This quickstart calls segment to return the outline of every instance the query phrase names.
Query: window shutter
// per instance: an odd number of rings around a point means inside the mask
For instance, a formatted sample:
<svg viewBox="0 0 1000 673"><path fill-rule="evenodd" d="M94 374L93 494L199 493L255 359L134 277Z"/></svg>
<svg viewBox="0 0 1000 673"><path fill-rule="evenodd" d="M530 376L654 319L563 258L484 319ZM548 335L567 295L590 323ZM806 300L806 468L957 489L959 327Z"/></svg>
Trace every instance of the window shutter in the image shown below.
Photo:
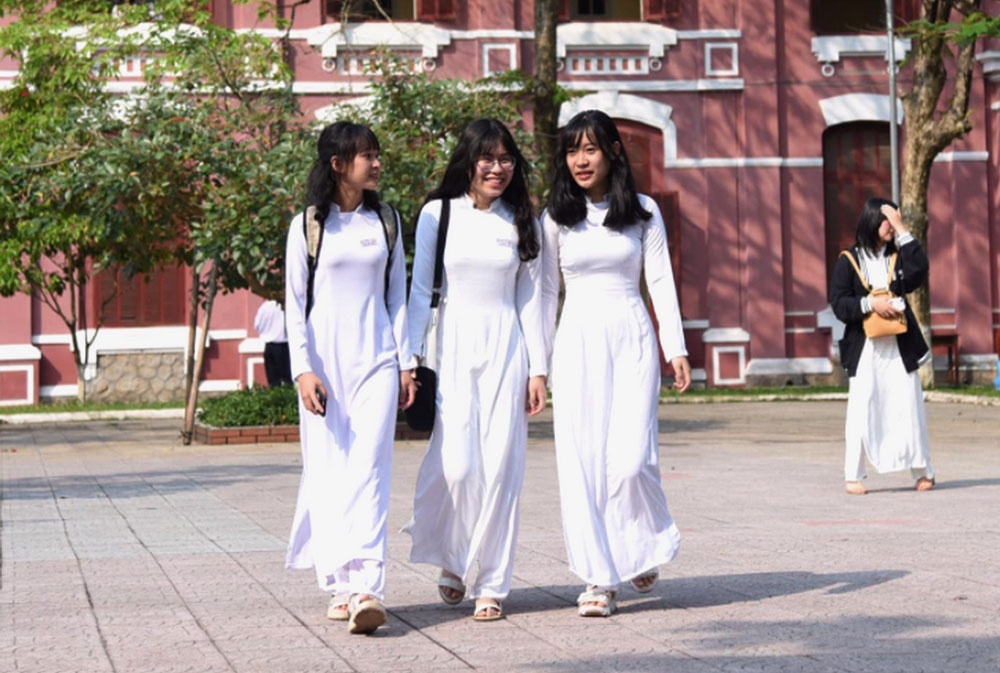
<svg viewBox="0 0 1000 673"><path fill-rule="evenodd" d="M557 20L560 22L568 22L571 18L571 11L570 0L559 0L558 15Z"/></svg>
<svg viewBox="0 0 1000 673"><path fill-rule="evenodd" d="M678 18L681 13L681 0L644 0L644 20L651 21L664 21Z"/></svg>
<svg viewBox="0 0 1000 673"><path fill-rule="evenodd" d="M457 4L456 0L418 0L418 14L417 19L421 21L452 21L457 19Z"/></svg>

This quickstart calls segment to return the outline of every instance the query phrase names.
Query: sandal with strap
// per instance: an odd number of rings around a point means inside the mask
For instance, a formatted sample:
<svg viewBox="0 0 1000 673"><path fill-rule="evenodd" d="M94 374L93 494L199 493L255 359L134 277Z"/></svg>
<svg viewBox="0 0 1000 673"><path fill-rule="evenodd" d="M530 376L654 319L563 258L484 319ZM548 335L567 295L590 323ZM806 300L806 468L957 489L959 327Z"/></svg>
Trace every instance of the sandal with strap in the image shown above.
<svg viewBox="0 0 1000 673"><path fill-rule="evenodd" d="M477 599L473 616L473 621L484 622L488 622L503 619L504 615L502 609L501 602L497 599L485 597ZM490 615L490 610L496 611Z"/></svg>
<svg viewBox="0 0 1000 673"><path fill-rule="evenodd" d="M659 575L658 569L655 568L632 579L630 583L633 589L640 594L644 594L652 592L658 579ZM640 582L649 582L644 585Z"/></svg>
<svg viewBox="0 0 1000 673"><path fill-rule="evenodd" d="M350 617L349 603L350 599L350 594L339 594L331 597L326 614L328 619L338 621L347 621Z"/></svg>
<svg viewBox="0 0 1000 673"><path fill-rule="evenodd" d="M369 634L373 632L386 621L387 613L381 601L376 597L369 594L353 594L350 599L350 605L349 632L353 634Z"/></svg>
<svg viewBox="0 0 1000 673"><path fill-rule="evenodd" d="M466 588L459 578L453 576L449 573L447 575L443 569L437 581L438 591L442 601L449 605L457 605L463 601L466 593ZM461 593L457 597L449 594L446 590L450 590Z"/></svg>
<svg viewBox="0 0 1000 673"><path fill-rule="evenodd" d="M602 589L595 585L590 585L577 597L578 611L579 615L585 617L608 617L616 610L617 606L616 599L617 595L617 591L606 589Z"/></svg>

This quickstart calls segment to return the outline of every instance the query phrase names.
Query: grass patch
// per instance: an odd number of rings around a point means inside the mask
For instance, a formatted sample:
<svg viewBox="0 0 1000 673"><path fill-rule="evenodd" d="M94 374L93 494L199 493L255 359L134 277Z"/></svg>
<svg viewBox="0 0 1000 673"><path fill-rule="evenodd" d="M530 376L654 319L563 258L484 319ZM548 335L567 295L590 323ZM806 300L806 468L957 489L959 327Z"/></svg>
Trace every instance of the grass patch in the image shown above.
<svg viewBox="0 0 1000 673"><path fill-rule="evenodd" d="M847 393L847 387L825 386L818 386L814 387L758 387L736 388L708 388L690 389L681 395L672 388L662 388L660 399L665 400L677 399L685 397L727 397L731 396L744 397L778 395L790 397L803 397L820 394Z"/></svg>
<svg viewBox="0 0 1000 673"><path fill-rule="evenodd" d="M80 403L77 399L48 402L34 405L0 406L0 416L16 414L42 414L49 413L84 412L138 410L184 408L184 403L180 401L168 402L135 403L121 402L96 402Z"/></svg>
<svg viewBox="0 0 1000 673"><path fill-rule="evenodd" d="M220 397L205 399L200 405L198 416L202 423L216 427L236 427L286 425L295 425L299 424L298 403L298 393L292 385L281 385L273 388L258 386L229 393Z"/></svg>
<svg viewBox="0 0 1000 673"><path fill-rule="evenodd" d="M1000 398L1000 391L992 386L939 386L933 389L934 391L952 394L965 395L971 396Z"/></svg>

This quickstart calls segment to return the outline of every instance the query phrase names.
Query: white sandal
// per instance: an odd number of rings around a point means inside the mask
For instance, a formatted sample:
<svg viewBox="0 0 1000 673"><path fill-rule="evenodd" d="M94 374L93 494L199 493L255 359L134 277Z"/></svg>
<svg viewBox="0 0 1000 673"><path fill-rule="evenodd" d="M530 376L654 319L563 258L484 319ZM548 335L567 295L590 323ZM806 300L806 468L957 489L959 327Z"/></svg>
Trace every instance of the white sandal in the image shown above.
<svg viewBox="0 0 1000 673"><path fill-rule="evenodd" d="M658 569L654 569L638 576L632 579L630 583L633 589L640 594L644 594L652 592L659 577ZM639 586L637 582L643 580L652 580L644 587Z"/></svg>
<svg viewBox="0 0 1000 673"><path fill-rule="evenodd" d="M616 599L618 591L602 589L595 585L590 585L577 597L578 609L578 615L585 617L608 617L616 610L617 606Z"/></svg>
<svg viewBox="0 0 1000 673"><path fill-rule="evenodd" d="M504 616L501 601L497 599L489 597L477 598L472 620L480 622L487 622L501 620ZM490 609L494 611L494 614L489 614Z"/></svg>
<svg viewBox="0 0 1000 673"><path fill-rule="evenodd" d="M349 632L353 634L369 634L373 632L386 621L387 615L385 608L377 597L369 594L353 594L350 599L349 607L350 611L349 624ZM366 595L367 599L362 601L362 597Z"/></svg>
<svg viewBox="0 0 1000 673"><path fill-rule="evenodd" d="M447 575L442 571L437 580L438 591L442 601L449 605L457 605L463 601L466 593L466 587L458 578ZM458 597L450 596L444 589L448 589L459 592L462 595Z"/></svg>
<svg viewBox="0 0 1000 673"><path fill-rule="evenodd" d="M330 599L326 614L328 619L336 621L345 621L349 620L350 616L349 604L350 600L350 594L333 595Z"/></svg>

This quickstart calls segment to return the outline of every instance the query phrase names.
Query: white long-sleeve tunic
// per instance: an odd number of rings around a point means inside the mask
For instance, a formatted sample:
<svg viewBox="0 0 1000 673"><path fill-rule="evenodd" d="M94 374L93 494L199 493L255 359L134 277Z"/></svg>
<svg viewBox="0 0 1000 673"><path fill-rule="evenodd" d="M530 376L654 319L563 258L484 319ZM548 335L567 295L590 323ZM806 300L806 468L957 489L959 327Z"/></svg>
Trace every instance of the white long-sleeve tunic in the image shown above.
<svg viewBox="0 0 1000 673"><path fill-rule="evenodd" d="M587 219L571 227L562 227L546 215L543 219L543 270L547 334L551 335L555 323L560 269L566 286L565 300L552 354L552 380L554 427L564 535L571 570L589 584L610 588L674 558L680 535L671 517L660 482L657 410L661 378L656 333L640 292L640 271L644 271L646 282L659 323L660 344L667 359L687 355L663 221L655 201L643 195L640 202L654 217L618 232L603 226L608 204L588 202Z"/></svg>
<svg viewBox="0 0 1000 673"><path fill-rule="evenodd" d="M312 310L306 318L307 250L301 215L293 220L288 233L286 265L286 312L292 374L296 380L303 372L313 372L327 388L328 396L325 416L313 415L299 402L303 471L286 560L288 568L315 568L321 588L339 591L337 576L343 576L343 567L356 560L384 561L391 457L398 396L399 370L414 367L406 323L405 300L405 259L398 236L390 267L388 293L385 288L386 240L378 214L362 206L351 212L341 212L335 204L327 217L314 280ZM354 591L381 595L380 579L375 586L350 588Z"/></svg>
<svg viewBox="0 0 1000 673"><path fill-rule="evenodd" d="M523 477L527 431L525 404L528 377L546 374L544 337L541 319L540 258L522 263L517 251L518 235L510 210L497 198L489 210L476 210L468 196L452 199L444 260L444 280L438 328L438 390L434 431L418 474L413 519L407 527L413 542L411 561L437 565L461 577L471 596L505 597L509 590L518 521L518 500ZM416 247L409 307L410 342L416 352L421 352L428 322L441 201L434 201L423 207L417 222Z"/></svg>

